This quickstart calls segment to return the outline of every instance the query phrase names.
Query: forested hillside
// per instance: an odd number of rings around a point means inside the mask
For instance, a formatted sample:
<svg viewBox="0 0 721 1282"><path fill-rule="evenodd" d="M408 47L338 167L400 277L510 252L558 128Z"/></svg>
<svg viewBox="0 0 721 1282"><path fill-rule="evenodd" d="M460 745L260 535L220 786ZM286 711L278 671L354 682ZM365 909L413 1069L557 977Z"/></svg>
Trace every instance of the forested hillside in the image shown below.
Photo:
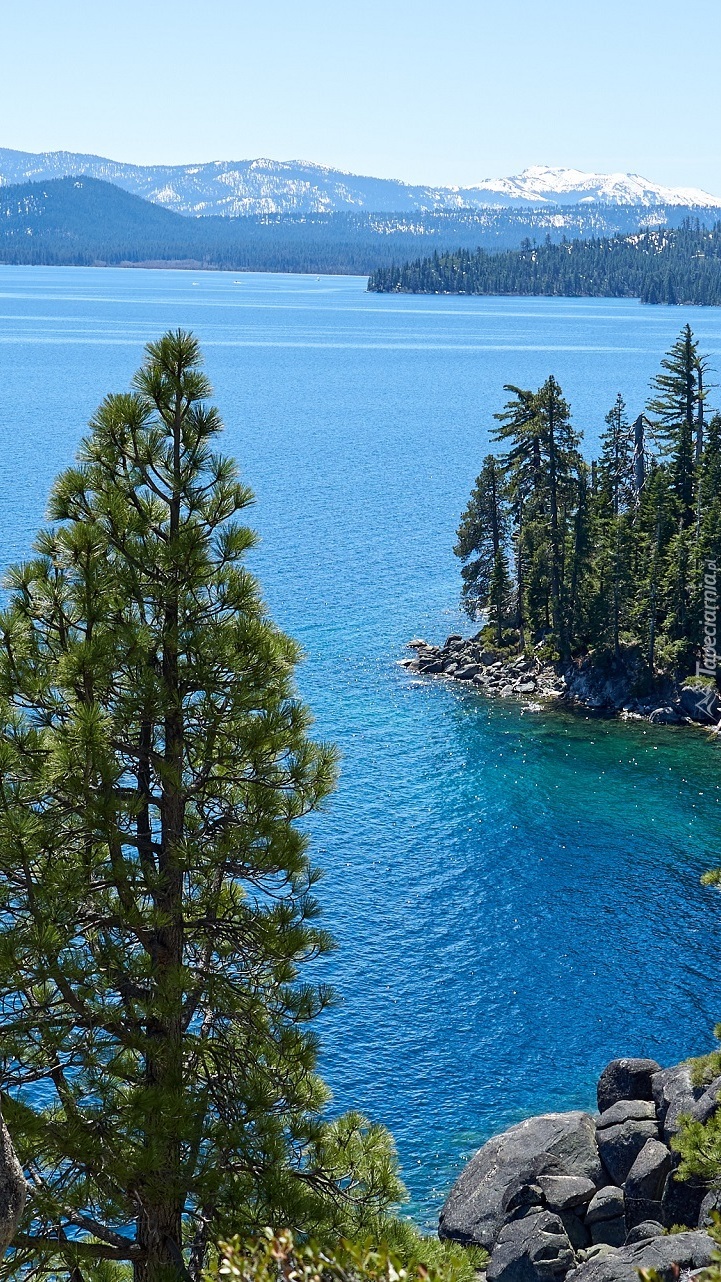
<svg viewBox="0 0 721 1282"><path fill-rule="evenodd" d="M678 229L659 228L611 237L567 240L539 245L526 241L519 250L490 254L481 247L474 253L462 248L450 253L437 253L399 266L381 267L371 274L368 289L379 292L442 293L485 295L535 295L635 297L646 303L721 305L721 222L709 228L688 217Z"/></svg>
<svg viewBox="0 0 721 1282"><path fill-rule="evenodd" d="M636 231L652 216L642 207L539 209L493 209L419 214L325 213L287 215L271 214L240 217L187 217L156 205L109 183L85 176L0 187L0 262L20 264L77 265L163 264L245 271L279 271L360 274L437 249L440 257L462 248L471 259L479 245L492 250L516 248L528 237L601 236L620 231ZM679 220L689 213L681 208L655 209L653 218Z"/></svg>

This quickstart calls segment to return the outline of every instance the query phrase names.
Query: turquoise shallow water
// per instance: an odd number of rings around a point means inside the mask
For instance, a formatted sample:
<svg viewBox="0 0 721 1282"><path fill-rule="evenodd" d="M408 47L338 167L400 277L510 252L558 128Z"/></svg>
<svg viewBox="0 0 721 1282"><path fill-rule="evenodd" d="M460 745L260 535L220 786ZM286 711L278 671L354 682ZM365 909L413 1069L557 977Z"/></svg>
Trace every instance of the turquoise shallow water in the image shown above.
<svg viewBox="0 0 721 1282"><path fill-rule="evenodd" d="M358 279L0 267L0 523L3 565L27 553L55 473L69 462L88 418L105 391L123 388L142 357L142 343L172 324L196 329L228 428L223 448L235 454L258 497L253 519L263 538L255 560L273 615L302 641L308 655L299 682L316 715L318 732L342 750L341 786L327 811L313 821L316 857L327 873L320 894L340 947L326 967L344 1000L323 1025L323 1066L339 1107L357 1105L394 1129L416 1217L431 1226L455 1172L476 1145L496 1129L536 1110L590 1105L597 1072L615 1054L650 1054L666 1062L703 1050L721 1013L718 899L697 883L704 866L720 861L721 756L702 734L587 720L556 713L522 717L517 705L491 705L473 691L414 681L395 665L405 642L418 632L437 642L457 626L458 572L450 550L457 517L484 453L504 381L535 385L553 371L592 443L619 388L637 413L663 351L688 319L721 372L721 311L643 307L625 300L395 298L368 294Z"/></svg>

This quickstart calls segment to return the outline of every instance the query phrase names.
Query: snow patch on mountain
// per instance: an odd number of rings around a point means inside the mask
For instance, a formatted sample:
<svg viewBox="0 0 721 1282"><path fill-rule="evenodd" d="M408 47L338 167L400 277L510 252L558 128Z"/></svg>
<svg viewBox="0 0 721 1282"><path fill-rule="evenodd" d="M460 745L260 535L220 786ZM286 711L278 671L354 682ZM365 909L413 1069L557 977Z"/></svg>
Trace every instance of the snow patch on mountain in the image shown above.
<svg viewBox="0 0 721 1282"><path fill-rule="evenodd" d="M146 166L127 164L96 156L69 152L27 153L0 148L0 186L82 174L108 181L138 196L190 216L215 214L224 216L321 213L350 210L378 213L421 213L495 207L594 205L629 206L696 206L721 209L721 199L697 188L673 188L656 184L636 174L594 174L575 169L533 166L514 176L489 179L470 187L440 187L413 185L394 180L362 176L303 161L277 161L265 158L171 166Z"/></svg>

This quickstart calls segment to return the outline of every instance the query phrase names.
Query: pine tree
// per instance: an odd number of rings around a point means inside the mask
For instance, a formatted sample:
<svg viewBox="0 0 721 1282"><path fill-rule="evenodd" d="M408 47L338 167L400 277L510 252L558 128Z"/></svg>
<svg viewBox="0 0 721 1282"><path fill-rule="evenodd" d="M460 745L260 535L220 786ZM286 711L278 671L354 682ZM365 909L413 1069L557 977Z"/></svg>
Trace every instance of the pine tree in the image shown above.
<svg viewBox="0 0 721 1282"><path fill-rule="evenodd" d="M604 418L608 429L601 435L602 452L599 461L599 469L601 484L607 488L611 497L613 515L618 516L620 511L627 505L634 486L634 429L627 421L625 401L619 392L613 406Z"/></svg>
<svg viewBox="0 0 721 1282"><path fill-rule="evenodd" d="M560 516L560 503L567 499L569 486L574 486L580 465L579 440L571 425L570 409L555 378L550 376L536 394L535 403L542 453L546 466L549 519L549 552L551 603L553 628L562 660L570 657L570 641L567 624L564 573L564 533Z"/></svg>
<svg viewBox="0 0 721 1282"><path fill-rule="evenodd" d="M482 610L488 610L489 620L495 627L497 640L500 645L507 610L508 578L505 550L508 520L504 496L504 478L497 459L492 455L487 455L459 525L454 553L464 562L462 569L462 603L467 614L474 620Z"/></svg>
<svg viewBox="0 0 721 1282"><path fill-rule="evenodd" d="M703 382L703 375L708 367L707 358L700 355L690 325L687 324L670 350L661 362L662 372L651 381L656 394L649 401L647 408L666 452L672 460L675 493L684 527L692 524L694 513L694 491L695 463L701 457L703 444L703 408L709 389Z"/></svg>
<svg viewBox="0 0 721 1282"><path fill-rule="evenodd" d="M105 399L81 448L79 464L58 479L51 503L52 527L39 535L35 558L11 572L9 605L1 621L0 1028L5 1113L34 1194L4 1273L31 1257L35 1268L80 1277L100 1261L131 1262L137 1282L198 1278L213 1239L273 1222L311 1231L369 1226L400 1193L388 1134L351 1113L331 1124L320 1119L329 1094L315 1072L316 1042L308 1024L329 1002L326 988L299 980L299 967L331 946L318 924L306 838L295 822L324 802L334 781L334 753L308 739L309 717L291 683L299 648L267 619L255 580L241 564L254 535L237 520L252 498L229 460L213 452L221 425L193 336L177 331L148 346L133 392Z"/></svg>

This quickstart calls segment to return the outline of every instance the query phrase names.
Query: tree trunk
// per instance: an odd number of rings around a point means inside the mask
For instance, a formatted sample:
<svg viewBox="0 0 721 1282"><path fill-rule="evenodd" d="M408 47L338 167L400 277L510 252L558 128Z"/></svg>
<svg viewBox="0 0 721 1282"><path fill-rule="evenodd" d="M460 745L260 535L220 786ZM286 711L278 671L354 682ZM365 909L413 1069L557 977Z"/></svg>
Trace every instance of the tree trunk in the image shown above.
<svg viewBox="0 0 721 1282"><path fill-rule="evenodd" d="M179 980L184 950L183 879L179 854L184 830L183 765L183 719L178 660L179 602L179 557L171 566L165 605L161 665L164 685L165 713L163 728L165 765L162 792L157 887L153 897L160 924L154 930L152 978L158 994L157 1014L148 1020L145 1077L151 1108L146 1119L145 1145L150 1159L139 1197L137 1239L145 1258L135 1266L135 1282L168 1282L182 1275L182 1217L184 1207L181 1176L181 1150L176 1103L183 1094L182 989ZM174 419L174 472L169 524L169 547L177 549L180 524L182 403L177 398Z"/></svg>

